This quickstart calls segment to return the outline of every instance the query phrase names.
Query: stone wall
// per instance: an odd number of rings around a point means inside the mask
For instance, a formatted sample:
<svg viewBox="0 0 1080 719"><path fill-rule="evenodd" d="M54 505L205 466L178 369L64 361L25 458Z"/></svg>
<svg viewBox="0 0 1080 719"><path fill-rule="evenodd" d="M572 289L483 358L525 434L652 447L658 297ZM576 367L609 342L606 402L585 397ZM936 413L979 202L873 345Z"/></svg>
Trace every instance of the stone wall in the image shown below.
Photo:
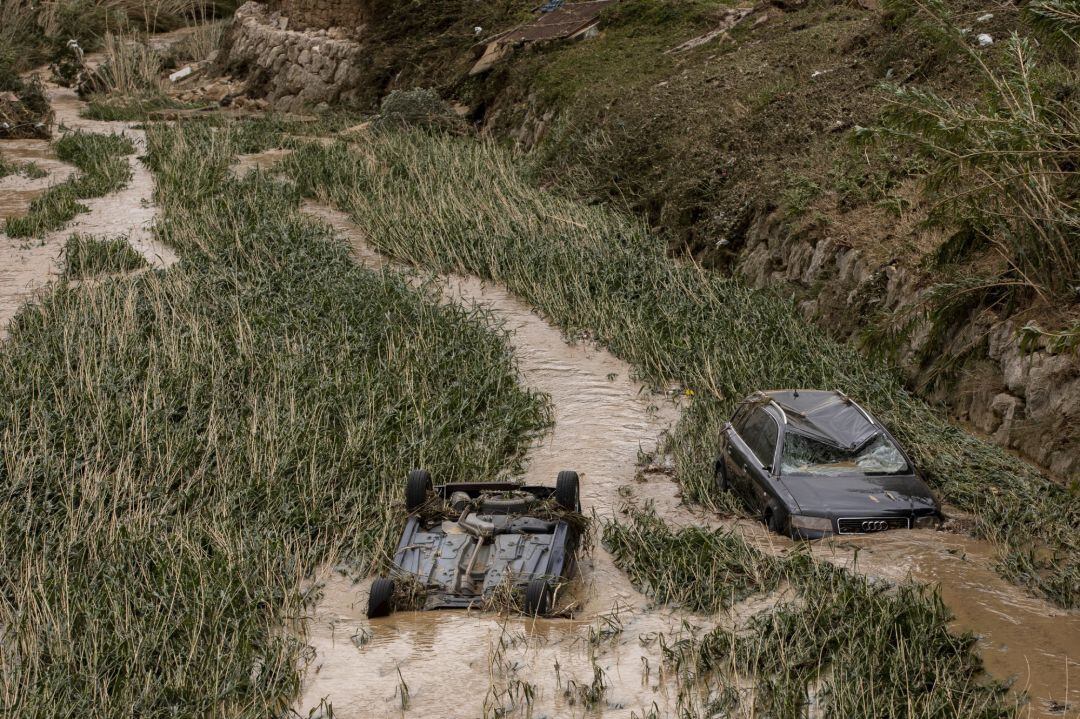
<svg viewBox="0 0 1080 719"><path fill-rule="evenodd" d="M974 346L975 354L967 358L954 381L923 392L928 400L945 403L955 416L999 444L1016 451L1060 477L1072 480L1080 476L1080 357L1073 353L1056 354L1044 346L1030 353L1020 349L1017 320L984 313L952 331L940 356L955 358ZM778 211L753 222L737 261L737 273L754 286L789 286L806 297L797 303L803 314L842 338L854 338L877 321L876 313L914 308L926 291L913 272L891 263L875 267L859 250L842 246L825 237L806 236L786 227ZM940 366L919 361L919 351L928 338L925 323L902 339L897 360L913 386L925 388Z"/></svg>
<svg viewBox="0 0 1080 719"><path fill-rule="evenodd" d="M353 37L358 37L367 21L369 15L364 0L271 0L268 5L270 12L276 12L288 18L289 28L295 30L341 28Z"/></svg>
<svg viewBox="0 0 1080 719"><path fill-rule="evenodd" d="M284 112L301 112L305 110L323 110L332 105L336 106L357 104L367 56L361 46L340 29L299 31L290 29L291 19L256 2L247 2L236 11L229 35L223 46L218 62L225 71L249 79L249 94L266 98L276 110Z"/></svg>

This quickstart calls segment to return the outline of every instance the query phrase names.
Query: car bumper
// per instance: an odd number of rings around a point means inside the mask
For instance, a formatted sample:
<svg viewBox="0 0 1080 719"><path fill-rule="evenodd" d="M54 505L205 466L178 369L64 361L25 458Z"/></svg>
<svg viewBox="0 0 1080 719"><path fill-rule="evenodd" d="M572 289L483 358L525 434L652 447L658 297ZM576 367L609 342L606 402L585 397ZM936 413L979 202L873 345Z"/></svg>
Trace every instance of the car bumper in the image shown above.
<svg viewBox="0 0 1080 719"><path fill-rule="evenodd" d="M836 535L869 534L898 529L936 529L942 521L940 514L936 513L928 514L923 514L866 516L852 517L839 515L827 517L794 514L789 516L789 528L792 538L810 540ZM866 528L866 524L877 528ZM898 524L901 519L904 525Z"/></svg>

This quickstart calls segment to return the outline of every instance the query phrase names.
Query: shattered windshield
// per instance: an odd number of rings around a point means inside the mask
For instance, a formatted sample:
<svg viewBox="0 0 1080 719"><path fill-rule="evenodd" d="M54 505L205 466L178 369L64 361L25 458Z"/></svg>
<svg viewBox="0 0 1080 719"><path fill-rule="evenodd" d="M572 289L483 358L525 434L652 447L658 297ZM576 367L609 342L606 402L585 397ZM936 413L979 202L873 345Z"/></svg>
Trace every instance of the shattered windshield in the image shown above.
<svg viewBox="0 0 1080 719"><path fill-rule="evenodd" d="M781 461L781 474L794 474L824 476L837 476L855 473L870 474L899 474L908 472L908 465L903 455L893 442L882 434L855 450L845 450L790 431L785 437Z"/></svg>

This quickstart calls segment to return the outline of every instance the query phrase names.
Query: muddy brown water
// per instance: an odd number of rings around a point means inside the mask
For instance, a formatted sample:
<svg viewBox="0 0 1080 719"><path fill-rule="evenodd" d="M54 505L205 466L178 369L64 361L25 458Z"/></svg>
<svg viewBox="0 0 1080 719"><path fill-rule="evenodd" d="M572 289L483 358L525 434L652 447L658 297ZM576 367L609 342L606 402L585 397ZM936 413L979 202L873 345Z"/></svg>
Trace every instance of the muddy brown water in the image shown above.
<svg viewBox="0 0 1080 719"><path fill-rule="evenodd" d="M128 123L95 121L78 117L85 105L72 90L48 84L47 91L55 113L58 127L102 133L123 132L136 144L136 153L128 158L134 176L126 188L108 196L80 201L91 211L78 215L67 225L40 238L10 238L0 229L0 340L5 336L8 323L19 307L39 289L58 277L62 269L61 251L68 237L75 232L109 237L122 236L154 267L166 267L177 260L175 253L154 238L151 229L156 210L152 201L153 181L151 173L137 158L145 152L145 134ZM50 186L66 179L74 169L56 159L47 141L0 141L0 152L11 159L34 160L50 173L40 180L31 180L20 176L4 178L0 187L0 220L24 214L31 200Z"/></svg>
<svg viewBox="0 0 1080 719"><path fill-rule="evenodd" d="M408 612L370 621L365 618L367 581L356 585L331 572L325 573L326 595L311 617L308 640L316 650L297 710L307 710L326 698L340 717L422 716L477 717L513 706L505 691L516 679L534 684L538 693L531 706L532 716L641 716L655 705L663 717L678 710L674 685L659 679L660 655L655 633L677 634L686 622L706 629L719 622L727 624L776 600L762 597L721 617L703 617L657 607L634 589L601 546L583 561L579 583L584 602L573 620L536 620L459 612ZM630 366L603 350L567 342L560 332L503 289L472 278L446 277L447 296L487 307L513 331L512 341L525 384L550 394L555 414L555 428L531 453L526 478L529 482L551 482L559 469L574 468L582 474L583 505L601 517L612 516L626 496L655 501L662 516L677 523L702 522L734 528L766 551L783 551L791 542L770 535L753 522L720 522L680 504L675 483L652 474L646 483L634 482L638 450L654 447L657 436L678 418L677 406L630 380ZM987 669L997 678L1015 678L1014 689L1030 694L1025 716L1080 716L1080 614L1057 609L1002 580L993 570L993 548L985 542L944 532L906 531L815 543L813 550L820 558L893 580L911 579L937 584L954 615L953 629L976 632ZM311 204L305 210L335 228L352 246L359 261L374 267L388 264L365 243L362 232L341 212ZM596 666L601 668L608 689L598 707L587 709L566 695L568 680L588 684ZM623 631L605 642L589 643L590 634L616 609ZM271 158L258 158L249 165L265 167ZM402 704L402 687L407 687L407 709ZM527 708L519 701L517 711L524 717Z"/></svg>

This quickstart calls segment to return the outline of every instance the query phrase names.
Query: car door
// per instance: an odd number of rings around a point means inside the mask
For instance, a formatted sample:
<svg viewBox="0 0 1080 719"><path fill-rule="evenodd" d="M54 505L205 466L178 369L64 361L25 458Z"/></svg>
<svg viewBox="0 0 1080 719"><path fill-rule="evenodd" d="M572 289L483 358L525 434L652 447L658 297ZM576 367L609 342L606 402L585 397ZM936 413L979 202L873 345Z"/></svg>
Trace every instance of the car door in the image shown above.
<svg viewBox="0 0 1080 719"><path fill-rule="evenodd" d="M739 441L733 442L733 458L736 468L731 476L733 486L753 510L763 510L770 499L770 479L779 433L779 427L775 420L763 409L759 407L751 411L742 426L742 432L737 432Z"/></svg>

